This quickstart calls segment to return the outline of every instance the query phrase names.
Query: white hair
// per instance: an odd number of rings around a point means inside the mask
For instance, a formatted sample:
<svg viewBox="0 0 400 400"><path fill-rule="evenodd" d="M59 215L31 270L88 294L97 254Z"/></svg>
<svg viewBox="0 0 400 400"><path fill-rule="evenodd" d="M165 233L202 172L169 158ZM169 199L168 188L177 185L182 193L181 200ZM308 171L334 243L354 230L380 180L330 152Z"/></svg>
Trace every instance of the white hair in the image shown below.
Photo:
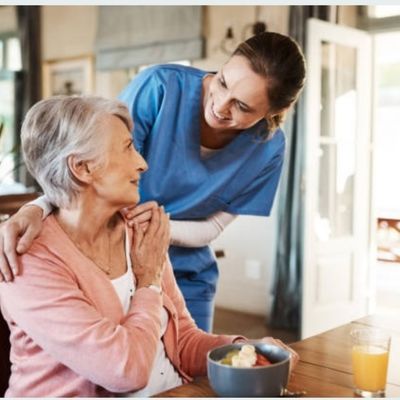
<svg viewBox="0 0 400 400"><path fill-rule="evenodd" d="M105 161L104 150L105 141L101 134L104 130L98 129L105 117L114 116L119 117L131 132L133 124L127 108L123 103L117 100L110 100L99 97L89 96L56 96L36 103L28 112L23 123L21 133L21 141L24 159L29 171L37 181L52 204L58 207L65 207L71 204L82 189L82 185L71 172L68 165L68 157L74 155L78 161L95 161L95 166L100 166Z"/></svg>

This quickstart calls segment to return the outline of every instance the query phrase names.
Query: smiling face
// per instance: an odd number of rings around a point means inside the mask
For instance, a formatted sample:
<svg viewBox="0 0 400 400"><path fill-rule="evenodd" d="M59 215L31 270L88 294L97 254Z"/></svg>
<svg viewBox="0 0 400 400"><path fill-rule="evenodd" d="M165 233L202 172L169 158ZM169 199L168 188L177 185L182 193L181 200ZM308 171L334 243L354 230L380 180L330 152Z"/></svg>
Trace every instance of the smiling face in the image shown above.
<svg viewBox="0 0 400 400"><path fill-rule="evenodd" d="M95 172L93 182L93 188L98 196L114 207L121 208L139 203L139 198L138 186L141 173L147 170L147 164L141 155L135 150L130 132L125 124L117 116L107 116L102 121L99 129L106 130L103 135L105 139L105 163Z"/></svg>
<svg viewBox="0 0 400 400"><path fill-rule="evenodd" d="M266 79L254 72L245 57L239 56L233 56L209 82L204 88L203 104L204 112L204 118L208 126L215 130L243 130L249 128L262 119L266 117L268 111L267 86Z"/></svg>

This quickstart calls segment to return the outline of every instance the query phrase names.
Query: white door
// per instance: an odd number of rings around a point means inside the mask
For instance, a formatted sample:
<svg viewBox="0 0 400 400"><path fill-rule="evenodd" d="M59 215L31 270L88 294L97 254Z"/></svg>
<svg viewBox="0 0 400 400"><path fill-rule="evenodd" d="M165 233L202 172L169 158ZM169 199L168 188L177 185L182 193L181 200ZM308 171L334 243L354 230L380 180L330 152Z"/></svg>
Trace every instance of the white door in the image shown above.
<svg viewBox="0 0 400 400"><path fill-rule="evenodd" d="M304 338L334 327L364 315L368 312L371 293L369 289L370 257L369 253L370 227L370 164L371 66L371 40L369 35L359 30L310 19L308 23L307 53L308 71L307 77L306 108L305 222L301 334Z"/></svg>

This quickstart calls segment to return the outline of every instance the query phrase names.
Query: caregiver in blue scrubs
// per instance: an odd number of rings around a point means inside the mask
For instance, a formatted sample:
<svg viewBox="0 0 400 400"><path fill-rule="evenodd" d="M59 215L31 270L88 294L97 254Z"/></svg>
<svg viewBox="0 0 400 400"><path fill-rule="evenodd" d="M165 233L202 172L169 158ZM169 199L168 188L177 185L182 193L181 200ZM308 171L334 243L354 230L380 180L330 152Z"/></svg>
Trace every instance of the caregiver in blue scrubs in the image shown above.
<svg viewBox="0 0 400 400"><path fill-rule="evenodd" d="M279 127L287 110L297 99L305 81L305 62L301 50L295 42L286 36L265 31L240 44L231 57L216 74L190 67L170 64L152 66L137 75L119 97L127 104L134 122L133 136L136 148L147 161L149 168L142 176L140 184L141 206L127 213L128 218L145 225L155 202L164 206L171 219L171 245L169 253L177 281L190 311L198 326L207 331L211 330L218 271L216 258L208 245L236 215L248 215L269 216L282 170L285 147L284 133ZM25 231L22 221L17 230L18 219L13 217L14 229L21 235ZM10 229L2 228L1 240L11 242L6 237ZM0 259L0 268L4 275L6 261ZM24 207L19 211L32 212L33 207Z"/></svg>

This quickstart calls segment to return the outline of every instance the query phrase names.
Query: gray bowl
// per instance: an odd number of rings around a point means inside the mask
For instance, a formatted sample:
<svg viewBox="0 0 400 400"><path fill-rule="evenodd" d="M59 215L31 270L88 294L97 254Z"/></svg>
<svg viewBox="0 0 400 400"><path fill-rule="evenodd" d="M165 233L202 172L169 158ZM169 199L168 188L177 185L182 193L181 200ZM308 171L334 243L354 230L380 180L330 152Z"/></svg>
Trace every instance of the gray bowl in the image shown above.
<svg viewBox="0 0 400 400"><path fill-rule="evenodd" d="M251 342L255 346L257 352L267 357L273 364L268 366L263 366L248 368L233 367L218 363L229 351L241 348L243 344L232 344L213 349L207 354L207 371L210 384L215 393L222 397L277 397L281 395L286 387L288 380L289 373L290 353L287 351L277 346L260 342Z"/></svg>

